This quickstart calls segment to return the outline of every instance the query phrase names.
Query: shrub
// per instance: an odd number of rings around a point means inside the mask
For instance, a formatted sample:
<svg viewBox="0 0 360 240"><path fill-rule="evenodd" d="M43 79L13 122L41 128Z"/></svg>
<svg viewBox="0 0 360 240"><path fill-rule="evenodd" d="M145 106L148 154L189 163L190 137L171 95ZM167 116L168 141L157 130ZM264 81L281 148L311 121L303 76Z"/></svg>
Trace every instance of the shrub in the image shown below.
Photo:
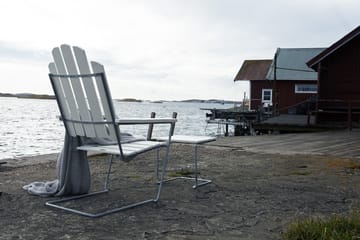
<svg viewBox="0 0 360 240"><path fill-rule="evenodd" d="M352 213L351 216L333 216L327 219L315 218L310 219L301 221L297 221L291 224L288 229L283 235L283 240L351 240L360 239L360 211Z"/></svg>

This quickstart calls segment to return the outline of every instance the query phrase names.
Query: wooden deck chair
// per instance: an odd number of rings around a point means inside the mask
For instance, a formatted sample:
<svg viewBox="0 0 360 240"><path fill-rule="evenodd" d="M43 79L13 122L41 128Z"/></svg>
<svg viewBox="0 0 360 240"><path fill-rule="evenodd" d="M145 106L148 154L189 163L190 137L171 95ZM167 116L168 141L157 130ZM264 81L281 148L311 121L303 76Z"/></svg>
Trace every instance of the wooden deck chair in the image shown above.
<svg viewBox="0 0 360 240"><path fill-rule="evenodd" d="M112 141L116 144L108 145L99 145L95 144L85 145L81 145L77 147L78 151L88 151L109 154L109 165L107 174L104 185L104 189L100 191L77 196L62 198L46 202L46 205L90 217L98 217L113 213L145 204L158 201L160 197L163 184L160 180L154 197L149 199L134 203L125 206L107 210L99 213L91 213L62 206L63 202L91 196L109 191L108 184L112 161L114 156L118 156L120 160L129 161L135 156L151 150L162 148L166 149L162 163L162 179L164 177L169 154L169 150L171 139L171 130L175 125L176 119L167 118L157 119L146 118L144 119L117 119L112 101L103 66L95 61L89 64L84 50L78 47L71 47L68 45L61 45L61 47L54 48L52 52L54 60L49 66L50 73L49 75L64 125L66 130L66 134L73 137L94 139L95 138L107 139ZM168 141L164 143L144 140L139 140L123 143L121 138L120 127L123 124L169 124L169 137Z"/></svg>

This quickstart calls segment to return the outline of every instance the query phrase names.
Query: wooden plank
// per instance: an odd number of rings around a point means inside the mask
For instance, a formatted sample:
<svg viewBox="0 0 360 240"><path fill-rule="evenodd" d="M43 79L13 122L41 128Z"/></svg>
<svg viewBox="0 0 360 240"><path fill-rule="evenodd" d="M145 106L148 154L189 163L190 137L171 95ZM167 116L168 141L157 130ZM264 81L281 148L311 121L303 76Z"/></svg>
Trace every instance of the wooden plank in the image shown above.
<svg viewBox="0 0 360 240"><path fill-rule="evenodd" d="M74 95L71 85L68 78L61 77L60 79L63 89L66 101L70 111L70 115L67 119L76 120L80 121L80 116L78 112L78 108ZM65 66L60 49L59 47L53 49L52 53L58 74L67 75L68 73ZM77 135L82 136L85 134L81 124L75 123L74 126L75 131Z"/></svg>
<svg viewBox="0 0 360 240"><path fill-rule="evenodd" d="M72 87L73 93L76 100L81 120L90 121L92 120L89 111L86 98L81 81L82 80L78 77L71 77L70 79L70 83ZM79 74L77 68L77 63L76 63L70 46L68 45L61 45L61 49L63 57L67 70L68 74L72 75L76 75ZM85 131L85 135L88 137L96 137L94 126L90 124L83 124L83 126L82 126Z"/></svg>
<svg viewBox="0 0 360 240"><path fill-rule="evenodd" d="M95 80L100 99L100 101L99 101L104 112L104 116L106 121L115 121L115 116L114 117L112 116L111 112L115 115L115 109L114 109L113 105L110 91L108 88L106 80L105 71L103 65L99 63L91 61L91 66L93 70L94 73L103 73L104 80L101 76L95 77ZM116 126L109 124L108 127L108 137L114 140L116 140L116 131L114 127Z"/></svg>
<svg viewBox="0 0 360 240"><path fill-rule="evenodd" d="M63 88L61 84L60 78L56 77L53 78L54 90L56 94L57 98L57 99L62 110L65 118L67 119L70 118L70 110L68 105L66 99ZM76 136L76 135L73 123L69 122L67 122L63 124L66 124L67 130L69 132L70 136ZM58 74L57 70L54 63L53 62L48 65L48 66L50 73L54 74Z"/></svg>
<svg viewBox="0 0 360 240"><path fill-rule="evenodd" d="M103 114L99 102L99 98L97 94L93 79L92 77L82 77L82 81L87 97L89 108L89 113L94 121L100 122L103 121ZM84 50L78 47L73 47L74 53L78 66L80 74L90 74L92 73ZM96 137L107 137L108 133L106 131L105 123L104 125L94 125Z"/></svg>
<svg viewBox="0 0 360 240"><path fill-rule="evenodd" d="M223 138L218 138L216 142L210 144L213 145L225 146L244 149L248 151L260 153L299 154L329 155L343 157L351 157L360 158L360 152L359 144L360 140L360 131L350 131L346 130L344 131L334 131L314 133L285 134L275 135L251 136L247 136Z"/></svg>

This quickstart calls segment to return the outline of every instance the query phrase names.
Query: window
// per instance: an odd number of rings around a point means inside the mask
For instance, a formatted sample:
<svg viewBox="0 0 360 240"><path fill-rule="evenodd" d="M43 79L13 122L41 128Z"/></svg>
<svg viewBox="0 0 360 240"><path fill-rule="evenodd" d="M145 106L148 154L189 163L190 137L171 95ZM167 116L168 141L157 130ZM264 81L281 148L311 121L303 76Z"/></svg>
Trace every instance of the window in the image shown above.
<svg viewBox="0 0 360 240"><path fill-rule="evenodd" d="M317 93L317 84L296 84L295 87L295 93Z"/></svg>
<svg viewBox="0 0 360 240"><path fill-rule="evenodd" d="M262 89L262 103L271 103L272 101L272 89Z"/></svg>

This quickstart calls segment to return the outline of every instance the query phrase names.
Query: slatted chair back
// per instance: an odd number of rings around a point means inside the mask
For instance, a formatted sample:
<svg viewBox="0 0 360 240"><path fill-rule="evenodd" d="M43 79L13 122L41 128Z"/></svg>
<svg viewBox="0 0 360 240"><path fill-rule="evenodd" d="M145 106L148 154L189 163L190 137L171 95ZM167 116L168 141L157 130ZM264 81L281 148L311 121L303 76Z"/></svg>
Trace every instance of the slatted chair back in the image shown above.
<svg viewBox="0 0 360 240"><path fill-rule="evenodd" d="M76 147L76 151L89 151L109 154L108 169L104 184L104 189L96 192L54 200L47 201L45 205L61 209L85 216L92 217L98 217L153 202L157 202L159 200L164 179L166 172L171 140L171 131L175 126L176 118L140 119L141 118L126 119L117 119L115 113L110 92L107 83L104 68L101 64L94 62L89 64L84 50L80 48L67 45L62 45L53 49L52 53L54 60L49 66L50 73L49 75L55 94L65 127L68 135L74 137L79 137L108 139L117 142L106 145L98 144L86 144L86 142L81 145ZM109 191L108 185L112 162L114 156L120 156L120 160L129 161L140 154L157 149L157 164L160 160L159 150L165 147L165 154L163 154L161 175L155 195L151 198L141 201L95 213L91 213L86 211L81 211L75 208L65 207L60 203L97 195ZM150 141L140 138L133 138L130 140L125 138L121 143L119 126L127 124L135 125L146 124L169 124L169 130L168 140L164 142Z"/></svg>
<svg viewBox="0 0 360 240"><path fill-rule="evenodd" d="M69 45L61 45L61 47L57 47L53 49L52 53L54 60L49 66L50 74L49 74L65 127L69 135L74 137L78 136L92 138L104 138L120 142L120 134L119 129L115 124L115 113L110 92L107 83L103 65L96 62L89 64L84 50L78 47L71 48Z"/></svg>

